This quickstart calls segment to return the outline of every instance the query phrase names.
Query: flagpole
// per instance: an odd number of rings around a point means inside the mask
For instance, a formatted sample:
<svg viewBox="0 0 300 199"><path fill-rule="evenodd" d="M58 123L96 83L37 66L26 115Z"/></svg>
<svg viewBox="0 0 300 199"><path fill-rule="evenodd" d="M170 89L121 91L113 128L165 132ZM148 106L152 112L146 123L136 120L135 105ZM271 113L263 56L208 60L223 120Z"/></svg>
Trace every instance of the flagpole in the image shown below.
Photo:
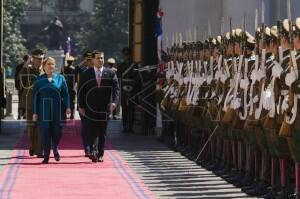
<svg viewBox="0 0 300 199"><path fill-rule="evenodd" d="M3 0L0 0L0 10L1 8L0 17L1 17L0 22L0 59L1 75L1 84L2 88L1 97L1 101L3 97L4 99L5 85L5 80L4 82L5 77L3 63L3 10L4 12L3 5ZM1 122L2 117L4 114L3 109L1 109L1 113L0 120Z"/></svg>

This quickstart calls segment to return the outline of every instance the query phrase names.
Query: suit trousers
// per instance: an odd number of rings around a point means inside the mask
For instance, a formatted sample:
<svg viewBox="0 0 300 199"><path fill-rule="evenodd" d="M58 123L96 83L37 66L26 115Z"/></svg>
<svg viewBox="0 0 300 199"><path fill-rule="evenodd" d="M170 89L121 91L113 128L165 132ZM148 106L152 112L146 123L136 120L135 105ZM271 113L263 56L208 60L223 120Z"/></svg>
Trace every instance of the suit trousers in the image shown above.
<svg viewBox="0 0 300 199"><path fill-rule="evenodd" d="M62 135L61 130L62 127L57 123L52 121L48 123L50 124L48 125L44 125L40 127L41 136L42 140L42 143L44 151L44 158L49 158L50 156L51 146L51 142L52 144L54 154L58 152L58 146Z"/></svg>
<svg viewBox="0 0 300 199"><path fill-rule="evenodd" d="M84 121L86 121L85 117L83 117L80 113L81 123L81 133L83 145L85 152L90 152L91 148L90 145L90 141L89 134L86 128L87 128L87 125L85 124L86 122Z"/></svg>
<svg viewBox="0 0 300 199"><path fill-rule="evenodd" d="M106 136L107 121L103 120L104 121L97 121L97 122L87 119L85 120L86 124L85 123L86 127L88 134L89 141L89 145L92 147L90 152L98 154L99 157L104 155L104 151Z"/></svg>

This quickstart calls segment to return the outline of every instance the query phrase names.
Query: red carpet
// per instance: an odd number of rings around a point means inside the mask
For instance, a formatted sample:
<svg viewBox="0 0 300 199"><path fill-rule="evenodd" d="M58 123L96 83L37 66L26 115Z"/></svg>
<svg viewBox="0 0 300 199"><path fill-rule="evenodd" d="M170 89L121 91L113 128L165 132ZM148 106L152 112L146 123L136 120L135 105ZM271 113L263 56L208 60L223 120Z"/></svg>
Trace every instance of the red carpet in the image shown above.
<svg viewBox="0 0 300 199"><path fill-rule="evenodd" d="M56 162L52 156L48 165L44 165L40 164L42 159L28 157L27 142L24 136L14 151L12 159L3 172L0 178L0 199L63 199L118 198L156 198L148 189L136 176L126 163L112 147L110 143L107 144L103 163L92 163L89 159L84 157L81 143L80 128L79 124L68 124L64 130L62 139L60 145L61 162Z"/></svg>

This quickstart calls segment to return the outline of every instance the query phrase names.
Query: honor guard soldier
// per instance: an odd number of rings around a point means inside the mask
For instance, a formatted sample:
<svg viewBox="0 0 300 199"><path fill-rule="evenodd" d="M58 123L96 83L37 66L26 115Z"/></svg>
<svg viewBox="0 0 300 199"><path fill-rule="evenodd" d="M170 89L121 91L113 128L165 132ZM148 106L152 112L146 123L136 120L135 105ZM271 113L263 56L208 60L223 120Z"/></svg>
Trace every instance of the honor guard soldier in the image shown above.
<svg viewBox="0 0 300 199"><path fill-rule="evenodd" d="M116 63L115 59L113 58L109 58L107 61L109 68L113 70L115 72L117 72Z"/></svg>
<svg viewBox="0 0 300 199"><path fill-rule="evenodd" d="M133 133L134 115L135 109L135 105L133 101L134 99L132 98L139 90L140 81L138 72L135 70L137 66L132 60L131 50L128 48L124 48L122 51L123 56L124 60L118 67L117 74L120 84L121 96L122 116L123 128L123 132L126 133Z"/></svg>
<svg viewBox="0 0 300 199"><path fill-rule="evenodd" d="M108 66L109 68L116 73L117 73L116 62L114 58L110 58L107 60ZM110 113L112 114L112 119L116 120L117 119L116 116L119 112L119 110L120 106L118 104L117 107L113 112L114 113Z"/></svg>
<svg viewBox="0 0 300 199"><path fill-rule="evenodd" d="M68 88L69 93L70 101L71 114L70 119L74 119L74 110L75 98L76 94L74 86L75 86L75 67L73 66L74 60L75 60L73 56L68 56L66 62L67 60L67 65L63 67L62 66L61 73L65 77ZM66 111L62 111L63 115ZM66 119L66 116L62 117L65 119Z"/></svg>
<svg viewBox="0 0 300 199"><path fill-rule="evenodd" d="M286 178L286 172L291 170L288 168L294 168L295 179L295 192L291 198L300 198L300 162L300 122L299 99L300 89L299 73L300 57L299 53L300 47L300 18L297 18L294 26L289 19L289 28L290 32L289 37L289 42L291 46L290 51L290 63L289 61L290 70L288 74L286 75L285 80L286 85L289 87L288 101L288 105L285 111L285 117L281 127L280 133L283 137L287 140L289 148L290 156L294 163L294 167L291 165L286 166L285 170L281 171L281 176ZM288 26L285 23L284 26ZM282 129L286 131L281 131Z"/></svg>
<svg viewBox="0 0 300 199"><path fill-rule="evenodd" d="M28 62L22 69L20 72L20 86L22 90L21 103L26 103L21 105L21 106L25 107L25 114L27 121L27 131L29 138L29 155L31 156L36 155L41 158L43 157L43 153L41 144L40 135L40 134L37 127L37 123L32 120L33 119L32 104L32 97L33 85L36 79L39 75L43 73L42 65L44 57L44 53L41 49L37 49L32 52L32 62Z"/></svg>

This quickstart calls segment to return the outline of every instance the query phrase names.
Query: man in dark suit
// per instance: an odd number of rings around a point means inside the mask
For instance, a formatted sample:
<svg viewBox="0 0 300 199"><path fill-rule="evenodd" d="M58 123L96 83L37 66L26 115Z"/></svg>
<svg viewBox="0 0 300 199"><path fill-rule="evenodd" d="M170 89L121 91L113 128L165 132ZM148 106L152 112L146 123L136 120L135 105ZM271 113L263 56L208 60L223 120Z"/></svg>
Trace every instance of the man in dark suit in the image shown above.
<svg viewBox="0 0 300 199"><path fill-rule="evenodd" d="M106 132L107 122L109 118L109 114L115 109L118 102L119 96L119 91L118 80L116 74L111 69L104 67L104 53L100 51L93 52L93 57L94 67L88 69L80 76L79 91L79 110L80 114L84 116L86 125L87 131L90 135L90 145L92 148L90 157L93 162L103 162L104 149Z"/></svg>

